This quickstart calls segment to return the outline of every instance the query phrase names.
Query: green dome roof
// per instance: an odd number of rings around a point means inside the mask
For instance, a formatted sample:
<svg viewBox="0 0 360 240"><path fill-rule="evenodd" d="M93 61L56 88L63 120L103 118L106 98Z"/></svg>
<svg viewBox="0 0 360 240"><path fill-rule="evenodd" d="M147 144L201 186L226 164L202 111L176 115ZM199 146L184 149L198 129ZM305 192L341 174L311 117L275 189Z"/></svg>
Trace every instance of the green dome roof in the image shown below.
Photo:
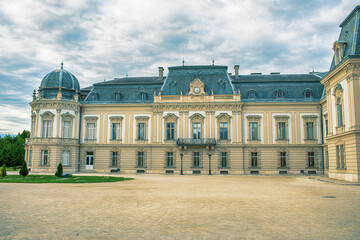
<svg viewBox="0 0 360 240"><path fill-rule="evenodd" d="M42 80L40 86L41 89L46 89L52 88L60 89L58 88L73 90L80 92L80 86L79 82L75 76L71 73L63 69L63 64L61 64L61 68L59 69L54 70L46 75Z"/></svg>

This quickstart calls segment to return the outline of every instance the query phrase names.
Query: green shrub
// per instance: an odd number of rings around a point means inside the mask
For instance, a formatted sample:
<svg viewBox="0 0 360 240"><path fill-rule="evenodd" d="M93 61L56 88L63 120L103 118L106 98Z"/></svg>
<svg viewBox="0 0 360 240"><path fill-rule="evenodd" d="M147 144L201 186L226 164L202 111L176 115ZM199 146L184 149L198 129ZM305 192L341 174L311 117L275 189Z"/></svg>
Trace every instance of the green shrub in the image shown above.
<svg viewBox="0 0 360 240"><path fill-rule="evenodd" d="M60 162L57 168L57 172L56 170L55 176L60 177L62 177L63 171L63 167L61 163Z"/></svg>
<svg viewBox="0 0 360 240"><path fill-rule="evenodd" d="M23 176L27 176L29 172L27 166L26 161L23 161L23 163L21 169L20 168L19 174Z"/></svg>
<svg viewBox="0 0 360 240"><path fill-rule="evenodd" d="M0 172L0 176L2 177L6 177L7 175L6 169L6 165L4 163L3 165Z"/></svg>

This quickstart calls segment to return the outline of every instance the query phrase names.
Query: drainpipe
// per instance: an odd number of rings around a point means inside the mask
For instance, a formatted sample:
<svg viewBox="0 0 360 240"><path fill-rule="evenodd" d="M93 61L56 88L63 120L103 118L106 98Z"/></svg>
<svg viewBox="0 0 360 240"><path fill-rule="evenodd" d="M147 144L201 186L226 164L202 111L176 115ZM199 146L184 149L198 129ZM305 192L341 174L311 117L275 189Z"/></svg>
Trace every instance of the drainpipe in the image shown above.
<svg viewBox="0 0 360 240"><path fill-rule="evenodd" d="M80 156L81 154L80 155L81 141L81 130L82 114L82 107L80 107L79 112L79 128L78 143L78 172L80 172L81 162Z"/></svg>
<svg viewBox="0 0 360 240"><path fill-rule="evenodd" d="M321 144L324 145L324 136L323 132L324 128L323 123L322 105L320 105L320 116L321 124L320 122L321 130ZM324 174L324 146L322 146L321 167L322 174Z"/></svg>

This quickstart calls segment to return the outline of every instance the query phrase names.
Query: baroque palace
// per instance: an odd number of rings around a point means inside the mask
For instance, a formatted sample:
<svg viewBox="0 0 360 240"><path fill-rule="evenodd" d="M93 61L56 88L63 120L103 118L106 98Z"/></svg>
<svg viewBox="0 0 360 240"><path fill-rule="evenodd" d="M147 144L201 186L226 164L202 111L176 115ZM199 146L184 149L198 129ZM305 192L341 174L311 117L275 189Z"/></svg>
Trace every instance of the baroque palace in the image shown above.
<svg viewBox="0 0 360 240"><path fill-rule="evenodd" d="M159 75L155 77L127 77L96 83L82 90L76 77L62 67L44 76L37 94L34 90L31 106L31 137L25 142L26 160L33 172L54 172L61 161L65 172L103 172L177 174L325 174L330 177L356 182L360 182L360 107L355 104L360 102L360 6L357 6L340 25L341 31L339 38L333 45L334 56L329 72L324 73L294 74L273 73L266 75L259 73L248 75L239 75L239 66L234 66L234 74L229 74L227 66L210 65L202 66L170 66L167 77L163 75L164 69L159 66Z"/></svg>

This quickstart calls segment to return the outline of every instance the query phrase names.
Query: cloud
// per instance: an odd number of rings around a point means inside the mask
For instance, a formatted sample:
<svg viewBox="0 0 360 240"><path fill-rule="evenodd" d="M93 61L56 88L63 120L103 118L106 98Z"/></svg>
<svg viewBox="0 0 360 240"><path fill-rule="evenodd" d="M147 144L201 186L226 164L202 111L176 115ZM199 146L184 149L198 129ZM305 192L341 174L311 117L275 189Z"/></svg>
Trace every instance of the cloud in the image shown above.
<svg viewBox="0 0 360 240"><path fill-rule="evenodd" d="M157 75L157 67L179 66L184 57L186 65L209 64L214 57L215 64L228 65L231 72L234 64L240 64L241 73L261 72L305 73L314 70L325 71L329 68L332 57L332 42L338 38L340 23L355 6L352 0L320 0L314 1L292 0L198 0L171 1L159 0L148 1L136 0L132 1L118 0L101 1L97 0L58 1L52 0L19 1L5 0L0 2L0 87L7 93L0 96L0 105L3 111L10 111L14 106L18 114L27 113L19 116L10 115L15 119L12 123L7 117L0 116L1 127L13 133L22 128L29 128L28 103L31 99L33 89L37 89L41 80L47 73L60 66L61 58L65 63L64 67L78 78L82 87L88 86L95 82L125 76L126 72L131 76L142 76Z"/></svg>

